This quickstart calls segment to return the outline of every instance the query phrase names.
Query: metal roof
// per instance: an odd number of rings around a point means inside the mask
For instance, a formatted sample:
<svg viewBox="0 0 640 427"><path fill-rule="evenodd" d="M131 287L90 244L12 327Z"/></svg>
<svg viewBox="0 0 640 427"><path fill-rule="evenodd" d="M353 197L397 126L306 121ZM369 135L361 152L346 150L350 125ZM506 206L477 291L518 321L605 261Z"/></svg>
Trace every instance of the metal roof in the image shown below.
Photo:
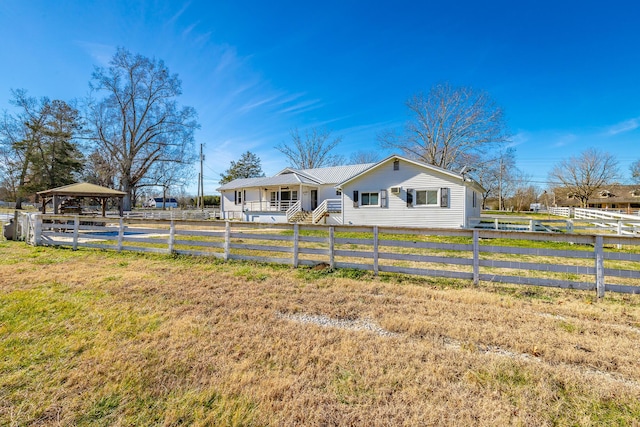
<svg viewBox="0 0 640 427"><path fill-rule="evenodd" d="M240 178L236 179L224 184L217 189L219 191L226 190L230 190L239 188L254 187L259 186L258 182L265 179L263 176L258 178Z"/></svg>
<svg viewBox="0 0 640 427"><path fill-rule="evenodd" d="M51 196L56 195L84 197L122 197L127 194L124 192L93 184L82 182L68 185L38 192L37 194L43 196Z"/></svg>
<svg viewBox="0 0 640 427"><path fill-rule="evenodd" d="M374 163L365 163L367 164L362 164L338 166L319 168L299 170L303 173L311 177L316 179L323 184L336 184L344 181L368 169L374 165Z"/></svg>
<svg viewBox="0 0 640 427"><path fill-rule="evenodd" d="M217 191L232 190L241 188L256 187L262 187L305 184L312 185L327 185L336 184L371 167L374 164L360 164L358 165L351 165L320 168L306 169L300 170L291 168L287 168L272 177L248 178L242 178L231 181L219 187Z"/></svg>

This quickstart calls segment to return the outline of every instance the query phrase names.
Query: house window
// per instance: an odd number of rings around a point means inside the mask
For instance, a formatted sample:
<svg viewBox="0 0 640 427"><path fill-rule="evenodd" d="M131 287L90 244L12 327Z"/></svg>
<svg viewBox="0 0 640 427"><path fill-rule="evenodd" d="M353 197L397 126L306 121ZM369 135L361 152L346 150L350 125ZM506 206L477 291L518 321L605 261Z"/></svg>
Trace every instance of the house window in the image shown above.
<svg viewBox="0 0 640 427"><path fill-rule="evenodd" d="M275 208L279 206L280 209L286 210L298 200L298 191L286 190L279 191L274 191L270 192L270 203L272 208Z"/></svg>
<svg viewBox="0 0 640 427"><path fill-rule="evenodd" d="M336 190L336 196L340 196L342 194L341 190Z"/></svg>
<svg viewBox="0 0 640 427"><path fill-rule="evenodd" d="M379 193L377 192L363 192L360 196L361 199L360 204L362 206L378 206L379 204Z"/></svg>
<svg viewBox="0 0 640 427"><path fill-rule="evenodd" d="M399 161L397 158L395 161L394 159L393 166L393 170L395 171L399 170Z"/></svg>
<svg viewBox="0 0 640 427"><path fill-rule="evenodd" d="M238 205L242 204L243 196L243 190L239 191L235 191L234 194L234 201L236 205Z"/></svg>
<svg viewBox="0 0 640 427"><path fill-rule="evenodd" d="M438 206L438 190L415 190L415 206Z"/></svg>
<svg viewBox="0 0 640 427"><path fill-rule="evenodd" d="M473 208L477 207L477 193L474 191L472 194L472 206Z"/></svg>

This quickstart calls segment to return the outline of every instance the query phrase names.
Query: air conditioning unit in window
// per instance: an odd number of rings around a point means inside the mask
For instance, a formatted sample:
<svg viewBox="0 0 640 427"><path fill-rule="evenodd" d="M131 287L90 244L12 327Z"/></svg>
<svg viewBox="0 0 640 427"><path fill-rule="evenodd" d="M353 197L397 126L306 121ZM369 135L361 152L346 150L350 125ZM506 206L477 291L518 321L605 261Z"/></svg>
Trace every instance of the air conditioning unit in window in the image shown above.
<svg viewBox="0 0 640 427"><path fill-rule="evenodd" d="M401 188L402 187L391 187L390 192L391 190L391 194L400 194Z"/></svg>

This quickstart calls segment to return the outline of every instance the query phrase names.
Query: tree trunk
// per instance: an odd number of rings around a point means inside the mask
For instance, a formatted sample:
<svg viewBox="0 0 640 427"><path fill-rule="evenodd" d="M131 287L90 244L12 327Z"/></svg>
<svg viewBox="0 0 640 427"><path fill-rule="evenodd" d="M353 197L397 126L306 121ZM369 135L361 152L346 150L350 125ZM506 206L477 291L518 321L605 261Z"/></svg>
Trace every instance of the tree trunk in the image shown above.
<svg viewBox="0 0 640 427"><path fill-rule="evenodd" d="M132 205L132 199L133 188L130 183L128 179L121 180L121 186L122 186L121 190L127 194L123 197L122 206L122 211L131 211Z"/></svg>

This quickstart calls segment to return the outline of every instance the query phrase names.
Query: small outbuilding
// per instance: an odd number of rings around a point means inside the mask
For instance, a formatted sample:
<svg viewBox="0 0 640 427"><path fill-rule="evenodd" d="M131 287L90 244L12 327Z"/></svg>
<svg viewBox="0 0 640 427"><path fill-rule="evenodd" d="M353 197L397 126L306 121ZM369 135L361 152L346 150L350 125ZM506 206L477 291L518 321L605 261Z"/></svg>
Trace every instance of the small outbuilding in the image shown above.
<svg viewBox="0 0 640 427"><path fill-rule="evenodd" d="M127 193L93 184L84 182L77 183L42 191L37 193L42 199L42 214L46 213L46 205L52 201L54 214L59 214L62 203L76 199L91 198L99 200L101 205L101 212L103 217L106 216L106 208L108 199L116 199L120 216L122 216L123 198ZM67 202L67 210L79 213L80 209L78 205L77 209L72 207Z"/></svg>
<svg viewBox="0 0 640 427"><path fill-rule="evenodd" d="M152 198L147 201L143 206L150 208L178 208L178 203L177 199L173 198L164 198L161 197L157 198Z"/></svg>

